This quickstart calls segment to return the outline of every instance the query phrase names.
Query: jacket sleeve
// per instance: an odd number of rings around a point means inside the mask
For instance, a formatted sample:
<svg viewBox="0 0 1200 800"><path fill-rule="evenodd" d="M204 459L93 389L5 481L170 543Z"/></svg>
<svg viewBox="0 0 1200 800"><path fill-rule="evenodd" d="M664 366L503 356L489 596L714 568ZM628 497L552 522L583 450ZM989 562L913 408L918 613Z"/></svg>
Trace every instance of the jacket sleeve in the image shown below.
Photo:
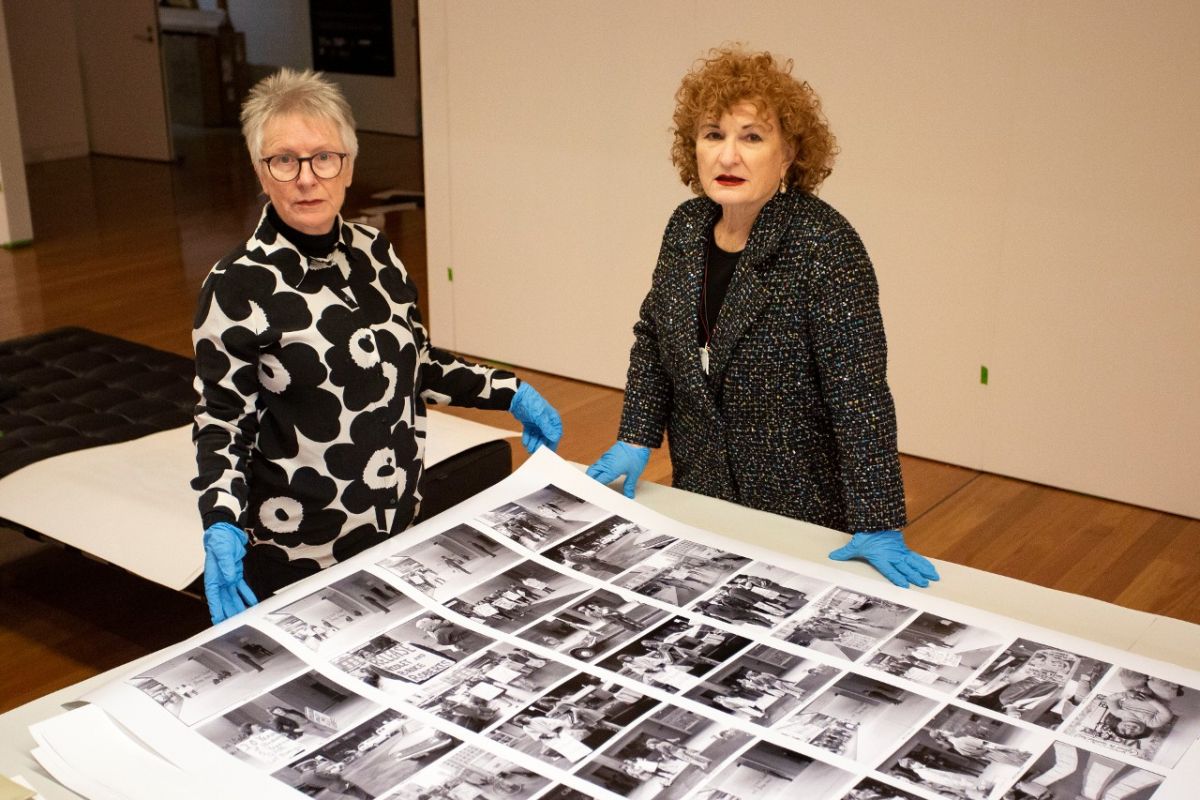
<svg viewBox="0 0 1200 800"><path fill-rule="evenodd" d="M191 486L200 492L199 507L204 528L221 521L245 526L244 517L248 499L248 463L257 438L258 356L260 339L266 328L266 319L256 304L246 303L251 310L247 319L231 320L217 300L218 286L223 296L237 291L236 276L218 267L210 274L202 288L192 336L196 357L195 388L199 396L194 415L193 438L196 450L197 474Z"/></svg>
<svg viewBox="0 0 1200 800"><path fill-rule="evenodd" d="M642 302L638 319L633 328L634 343L631 349L622 414L618 437L621 441L653 448L660 447L673 404L673 383L662 361L659 336L659 314L668 298L664 297L667 267L669 261L670 249L665 235L649 291Z"/></svg>
<svg viewBox="0 0 1200 800"><path fill-rule="evenodd" d="M477 364L432 345L421 318L417 303L417 290L393 248L388 244L386 248L387 258L396 271L392 277L398 276L403 282L403 295L411 300L407 305L407 321L418 350L418 388L421 399L426 403L508 411L520 382L512 372Z"/></svg>
<svg viewBox="0 0 1200 800"><path fill-rule="evenodd" d="M897 443L897 430L894 402L886 381L887 351L874 269L858 234L845 222L815 242L807 290L809 326L825 404L834 428L848 526L851 531L876 531L902 528L907 522Z"/></svg>

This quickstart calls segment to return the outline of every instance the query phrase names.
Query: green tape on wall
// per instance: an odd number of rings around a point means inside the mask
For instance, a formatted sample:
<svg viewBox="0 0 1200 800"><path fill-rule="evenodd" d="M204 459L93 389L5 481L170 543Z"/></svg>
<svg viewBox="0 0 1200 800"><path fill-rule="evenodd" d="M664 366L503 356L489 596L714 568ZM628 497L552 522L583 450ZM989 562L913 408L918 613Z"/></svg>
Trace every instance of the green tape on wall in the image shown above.
<svg viewBox="0 0 1200 800"><path fill-rule="evenodd" d="M981 365L980 370L980 381L982 385L988 385L988 370L987 366Z"/></svg>

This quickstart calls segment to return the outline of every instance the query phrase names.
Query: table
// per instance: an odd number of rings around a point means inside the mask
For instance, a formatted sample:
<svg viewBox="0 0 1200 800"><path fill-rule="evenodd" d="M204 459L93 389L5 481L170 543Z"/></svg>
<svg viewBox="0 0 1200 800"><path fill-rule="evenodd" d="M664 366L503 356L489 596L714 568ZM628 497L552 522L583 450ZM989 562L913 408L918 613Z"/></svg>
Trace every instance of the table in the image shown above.
<svg viewBox="0 0 1200 800"><path fill-rule="evenodd" d="M1034 585L946 562L935 561L942 579L923 592L1142 655L1200 670L1200 626ZM819 563L883 583L884 579L864 563L827 561L826 554L847 541L843 533L664 486L643 483L636 498L646 507L691 525ZM142 659L88 679L0 715L0 774L25 776L48 800L70 800L80 797L49 778L29 755L34 743L27 729L30 724L57 715L65 705L132 669L135 664L152 661L158 656L151 654Z"/></svg>

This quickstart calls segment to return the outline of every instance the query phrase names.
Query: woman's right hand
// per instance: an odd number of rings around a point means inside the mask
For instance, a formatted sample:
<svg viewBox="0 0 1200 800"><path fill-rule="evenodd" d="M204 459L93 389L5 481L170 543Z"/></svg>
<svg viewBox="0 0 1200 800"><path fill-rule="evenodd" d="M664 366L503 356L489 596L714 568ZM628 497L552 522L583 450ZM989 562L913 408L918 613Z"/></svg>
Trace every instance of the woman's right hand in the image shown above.
<svg viewBox="0 0 1200 800"><path fill-rule="evenodd" d="M243 577L243 563L249 536L232 523L220 522L212 525L204 532L203 541L205 553L204 587L212 621L214 625L258 603L257 599Z"/></svg>
<svg viewBox="0 0 1200 800"><path fill-rule="evenodd" d="M646 466L650 455L650 448L618 441L611 447L586 471L587 475L606 485L612 482L622 475L626 476L623 487L623 492L626 497L633 499L635 495L635 488L639 478Z"/></svg>

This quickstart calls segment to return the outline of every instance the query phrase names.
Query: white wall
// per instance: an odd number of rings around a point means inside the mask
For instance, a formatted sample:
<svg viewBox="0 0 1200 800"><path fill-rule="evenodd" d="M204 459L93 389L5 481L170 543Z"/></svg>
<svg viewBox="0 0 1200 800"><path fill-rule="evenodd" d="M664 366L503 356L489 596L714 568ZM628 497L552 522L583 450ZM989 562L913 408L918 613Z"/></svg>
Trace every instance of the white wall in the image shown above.
<svg viewBox="0 0 1200 800"><path fill-rule="evenodd" d="M358 127L363 130L413 136L420 136L420 91L417 70L417 36L412 24L415 16L415 0L392 0L393 43L396 72L394 78L329 72L329 77L340 85L354 111ZM252 64L278 67L313 68L308 0L228 0L230 22L246 36L247 61Z"/></svg>
<svg viewBox="0 0 1200 800"><path fill-rule="evenodd" d="M929 0L865 4L786 1L733 5L717 0L608 0L564 4L550 0L497 5L476 0L421 0L421 41L432 328L442 346L608 385L622 386L632 323L650 277L662 227L675 204L688 195L672 174L667 152L673 92L686 68L709 47L734 39L796 59L795 72L817 88L844 151L821 195L849 216L867 243L879 274L903 452L1200 517L1200 230L1200 150L1194 140L1200 125L1200 4L1175 0L1137 4L1106 0L1080 5L1069 1L951 4ZM980 365L990 368L989 386L979 382Z"/></svg>
<svg viewBox="0 0 1200 800"><path fill-rule="evenodd" d="M25 161L29 163L88 155L89 146L80 63L80 56L75 27L75 12L71 0L40 0L34 3L23 0L2 0L7 21L18 116Z"/></svg>

